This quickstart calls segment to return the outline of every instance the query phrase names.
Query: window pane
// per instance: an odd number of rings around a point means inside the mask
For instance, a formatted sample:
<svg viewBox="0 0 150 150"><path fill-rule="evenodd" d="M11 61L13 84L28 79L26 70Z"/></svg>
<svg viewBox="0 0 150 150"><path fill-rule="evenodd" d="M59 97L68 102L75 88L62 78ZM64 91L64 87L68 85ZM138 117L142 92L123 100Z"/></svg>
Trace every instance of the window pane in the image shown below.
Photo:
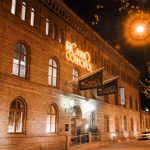
<svg viewBox="0 0 150 150"><path fill-rule="evenodd" d="M19 66L17 64L13 63L13 68L12 73L13 75L17 75L18 77Z"/></svg>
<svg viewBox="0 0 150 150"><path fill-rule="evenodd" d="M22 122L23 120L22 121L23 117L22 114L24 113L20 112L16 112L16 132L22 132Z"/></svg>
<svg viewBox="0 0 150 150"><path fill-rule="evenodd" d="M51 132L55 132L56 131L55 126L55 124L51 124Z"/></svg>
<svg viewBox="0 0 150 150"><path fill-rule="evenodd" d="M46 19L46 30L45 31L47 36L49 33L49 19Z"/></svg>
<svg viewBox="0 0 150 150"><path fill-rule="evenodd" d="M53 60L53 67L57 68L57 65L55 60Z"/></svg>
<svg viewBox="0 0 150 150"><path fill-rule="evenodd" d="M14 132L15 126L14 112L10 112L9 117L9 123L8 128L8 132Z"/></svg>
<svg viewBox="0 0 150 150"><path fill-rule="evenodd" d="M26 4L27 3L23 2L22 7L21 18L24 22L25 21L26 9Z"/></svg>
<svg viewBox="0 0 150 150"><path fill-rule="evenodd" d="M49 67L48 75L51 76L52 76L52 67Z"/></svg>
<svg viewBox="0 0 150 150"><path fill-rule="evenodd" d="M16 61L19 60L19 53L16 51L15 50L14 57L14 58Z"/></svg>
<svg viewBox="0 0 150 150"><path fill-rule="evenodd" d="M26 64L26 56L21 56L21 63L19 63L23 66L27 65Z"/></svg>
<svg viewBox="0 0 150 150"><path fill-rule="evenodd" d="M47 133L50 132L50 124L46 124L46 131Z"/></svg>
<svg viewBox="0 0 150 150"><path fill-rule="evenodd" d="M51 115L51 124L55 124L56 122L55 123L56 119L55 121L55 115Z"/></svg>
<svg viewBox="0 0 150 150"><path fill-rule="evenodd" d="M56 78L53 78L52 85L52 86L56 87Z"/></svg>
<svg viewBox="0 0 150 150"><path fill-rule="evenodd" d="M51 81L52 83L52 77L50 76L48 76L48 85L52 85Z"/></svg>
<svg viewBox="0 0 150 150"><path fill-rule="evenodd" d="M52 66L52 59L49 60L49 65Z"/></svg>
<svg viewBox="0 0 150 150"><path fill-rule="evenodd" d="M22 43L21 48L21 53L24 55L28 54L27 53L27 51L24 45Z"/></svg>
<svg viewBox="0 0 150 150"><path fill-rule="evenodd" d="M25 77L25 67L24 66L20 66L20 77Z"/></svg>
<svg viewBox="0 0 150 150"><path fill-rule="evenodd" d="M33 26L34 26L34 19L35 15L34 8L32 8L31 11L31 18L30 25Z"/></svg>
<svg viewBox="0 0 150 150"><path fill-rule="evenodd" d="M12 0L11 13L14 14L16 13L16 0Z"/></svg>
<svg viewBox="0 0 150 150"><path fill-rule="evenodd" d="M52 104L51 107L51 114L56 114L55 108Z"/></svg>
<svg viewBox="0 0 150 150"><path fill-rule="evenodd" d="M57 71L54 67L53 70L53 77L55 77L56 79L57 75Z"/></svg>

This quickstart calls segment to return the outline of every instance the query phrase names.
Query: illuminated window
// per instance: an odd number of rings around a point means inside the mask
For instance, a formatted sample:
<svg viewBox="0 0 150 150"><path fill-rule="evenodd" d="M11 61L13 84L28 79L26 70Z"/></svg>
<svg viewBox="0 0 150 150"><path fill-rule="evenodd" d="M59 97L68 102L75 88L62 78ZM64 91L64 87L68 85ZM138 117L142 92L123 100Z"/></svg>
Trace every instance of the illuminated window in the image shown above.
<svg viewBox="0 0 150 150"><path fill-rule="evenodd" d="M127 131L127 119L125 115L123 119L124 125L124 131Z"/></svg>
<svg viewBox="0 0 150 150"><path fill-rule="evenodd" d="M24 22L25 21L26 13L26 3L24 2L23 1L22 6L21 18Z"/></svg>
<svg viewBox="0 0 150 150"><path fill-rule="evenodd" d="M80 72L76 69L73 69L72 76L73 80L74 80L78 81L79 73Z"/></svg>
<svg viewBox="0 0 150 150"><path fill-rule="evenodd" d="M131 131L135 130L134 129L133 120L132 117L130 121L131 125Z"/></svg>
<svg viewBox="0 0 150 150"><path fill-rule="evenodd" d="M109 132L109 116L108 115L104 115L104 132Z"/></svg>
<svg viewBox="0 0 150 150"><path fill-rule="evenodd" d="M34 8L31 8L31 16L30 25L33 26L34 26L35 16L35 12Z"/></svg>
<svg viewBox="0 0 150 150"><path fill-rule="evenodd" d="M49 35L49 19L46 19L46 30L45 31L46 35Z"/></svg>
<svg viewBox="0 0 150 150"><path fill-rule="evenodd" d="M8 132L11 133L22 133L24 130L25 113L26 110L25 105L25 104L22 99L18 98L16 99L12 102L10 106L9 117Z"/></svg>
<svg viewBox="0 0 150 150"><path fill-rule="evenodd" d="M11 11L12 14L15 14L16 12L16 0L12 0Z"/></svg>
<svg viewBox="0 0 150 150"><path fill-rule="evenodd" d="M15 48L13 62L12 74L16 76L22 77L23 78L27 78L27 71L28 63L27 65L28 57L27 50L24 44L22 43L17 43L16 47Z"/></svg>
<svg viewBox="0 0 150 150"><path fill-rule="evenodd" d="M49 108L47 113L46 124L46 132L49 133L56 133L57 129L57 125L58 115L58 111L56 110L58 110L56 105L55 104L51 104Z"/></svg>
<svg viewBox="0 0 150 150"><path fill-rule="evenodd" d="M58 70L58 66L55 59L51 58L49 61L49 65L48 76L48 85L55 87L57 86L57 80Z"/></svg>

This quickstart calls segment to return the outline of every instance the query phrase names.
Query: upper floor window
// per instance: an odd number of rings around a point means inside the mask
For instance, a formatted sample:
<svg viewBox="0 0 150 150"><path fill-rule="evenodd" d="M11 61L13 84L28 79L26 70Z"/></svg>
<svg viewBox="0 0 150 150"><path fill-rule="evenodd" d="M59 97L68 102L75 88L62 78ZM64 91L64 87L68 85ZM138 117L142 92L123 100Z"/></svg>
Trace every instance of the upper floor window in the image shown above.
<svg viewBox="0 0 150 150"><path fill-rule="evenodd" d="M33 26L34 26L35 18L35 9L33 8L31 8L31 19L30 17L31 21L30 19L30 25Z"/></svg>
<svg viewBox="0 0 150 150"><path fill-rule="evenodd" d="M46 30L45 31L46 35L49 35L49 19L46 19Z"/></svg>
<svg viewBox="0 0 150 150"><path fill-rule="evenodd" d="M125 115L123 118L124 127L124 131L127 131L127 119Z"/></svg>
<svg viewBox="0 0 150 150"><path fill-rule="evenodd" d="M17 43L16 47L15 48L13 62L12 74L23 78L27 78L27 72L28 62L27 64L28 60L28 56L27 49L23 43Z"/></svg>
<svg viewBox="0 0 150 150"><path fill-rule="evenodd" d="M15 14L16 12L16 1L18 0L12 0L11 11L12 14Z"/></svg>
<svg viewBox="0 0 150 150"><path fill-rule="evenodd" d="M129 99L130 103L130 109L132 109L132 97L130 95L130 101Z"/></svg>
<svg viewBox="0 0 150 150"><path fill-rule="evenodd" d="M104 115L104 132L109 132L109 116L108 115Z"/></svg>
<svg viewBox="0 0 150 150"><path fill-rule="evenodd" d="M57 63L55 59L51 58L49 61L49 65L48 76L48 85L55 87L57 86L58 71L58 67Z"/></svg>
<svg viewBox="0 0 150 150"><path fill-rule="evenodd" d="M133 120L132 117L130 122L131 124L131 131L135 130L134 129Z"/></svg>
<svg viewBox="0 0 150 150"><path fill-rule="evenodd" d="M22 133L24 130L24 126L25 118L26 106L23 100L19 98L16 99L11 103L10 107L9 116L8 131L10 133Z"/></svg>
<svg viewBox="0 0 150 150"><path fill-rule="evenodd" d="M47 114L46 123L46 132L55 133L56 133L57 129L58 119L58 110L56 105L55 104L51 104L49 107Z"/></svg>
<svg viewBox="0 0 150 150"><path fill-rule="evenodd" d="M79 76L79 71L77 69L73 69L72 75L72 79L77 81Z"/></svg>
<svg viewBox="0 0 150 150"><path fill-rule="evenodd" d="M24 22L25 21L26 13L26 3L24 2L22 2L22 5L21 18Z"/></svg>

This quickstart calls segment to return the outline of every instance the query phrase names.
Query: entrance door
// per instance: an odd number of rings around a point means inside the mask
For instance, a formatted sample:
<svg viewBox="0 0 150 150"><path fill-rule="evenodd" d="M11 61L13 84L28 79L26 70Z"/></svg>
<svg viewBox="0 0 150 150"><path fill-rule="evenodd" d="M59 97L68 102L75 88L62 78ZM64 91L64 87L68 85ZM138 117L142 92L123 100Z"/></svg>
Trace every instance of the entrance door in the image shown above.
<svg viewBox="0 0 150 150"><path fill-rule="evenodd" d="M79 121L77 120L80 120L82 115L81 114L81 110L79 106L75 106L74 105L73 110L71 114L71 133L72 135L76 135L76 130L78 126L77 122Z"/></svg>

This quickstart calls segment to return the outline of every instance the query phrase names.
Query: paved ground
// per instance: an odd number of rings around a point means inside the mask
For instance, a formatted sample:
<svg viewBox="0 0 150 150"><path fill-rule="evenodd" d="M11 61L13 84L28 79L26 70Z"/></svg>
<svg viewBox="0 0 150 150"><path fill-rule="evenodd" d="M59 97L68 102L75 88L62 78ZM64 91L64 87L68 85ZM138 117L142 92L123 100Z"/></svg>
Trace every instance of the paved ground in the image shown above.
<svg viewBox="0 0 150 150"><path fill-rule="evenodd" d="M109 145L103 146L98 147L100 148L96 148L93 150L150 150L150 140L148 141L137 141L133 142L121 143L115 143L111 144L108 146Z"/></svg>
<svg viewBox="0 0 150 150"><path fill-rule="evenodd" d="M95 143L91 144L87 145L89 144L82 145L75 147L70 148L70 150L150 150L150 140L145 140L147 141L125 141L121 142L109 143L99 143L101 144Z"/></svg>

